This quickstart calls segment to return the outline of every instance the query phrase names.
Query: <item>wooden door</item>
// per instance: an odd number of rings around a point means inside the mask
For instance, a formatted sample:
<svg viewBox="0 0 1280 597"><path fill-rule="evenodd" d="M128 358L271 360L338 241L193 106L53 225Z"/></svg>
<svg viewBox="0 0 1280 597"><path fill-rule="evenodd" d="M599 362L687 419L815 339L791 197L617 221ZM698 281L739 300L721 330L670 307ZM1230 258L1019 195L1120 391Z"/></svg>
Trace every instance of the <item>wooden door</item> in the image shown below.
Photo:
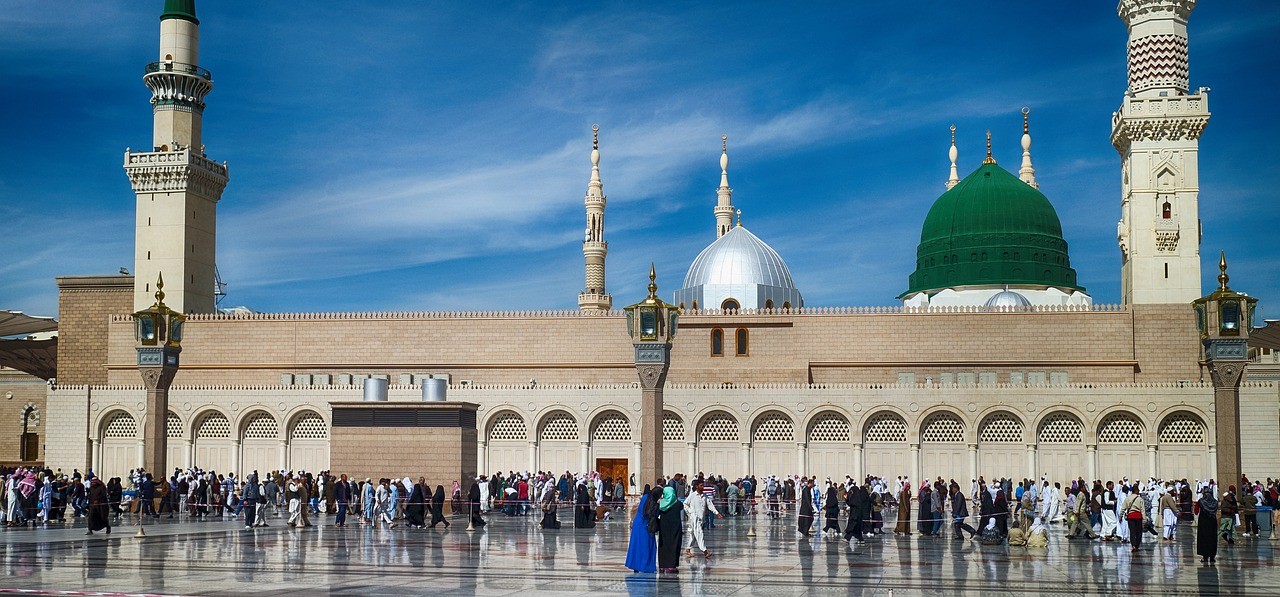
<svg viewBox="0 0 1280 597"><path fill-rule="evenodd" d="M596 460L596 469L603 478L612 478L615 482L621 478L624 486L629 483L628 476L628 460L624 458L600 458Z"/></svg>
<svg viewBox="0 0 1280 597"><path fill-rule="evenodd" d="M20 458L24 461L34 461L39 460L39 437L37 433L26 432L21 435L21 451Z"/></svg>

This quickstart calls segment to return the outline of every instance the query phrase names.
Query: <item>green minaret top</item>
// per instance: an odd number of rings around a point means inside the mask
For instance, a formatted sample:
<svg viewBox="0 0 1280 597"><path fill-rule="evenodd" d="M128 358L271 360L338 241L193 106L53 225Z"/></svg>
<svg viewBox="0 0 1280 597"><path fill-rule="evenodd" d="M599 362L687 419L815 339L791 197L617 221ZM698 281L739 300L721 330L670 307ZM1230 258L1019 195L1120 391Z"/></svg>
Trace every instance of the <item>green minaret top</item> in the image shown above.
<svg viewBox="0 0 1280 597"><path fill-rule="evenodd" d="M199 24L196 14L195 7L195 0L165 0L164 11L160 18L161 20L174 19L180 19L189 21L196 24Z"/></svg>

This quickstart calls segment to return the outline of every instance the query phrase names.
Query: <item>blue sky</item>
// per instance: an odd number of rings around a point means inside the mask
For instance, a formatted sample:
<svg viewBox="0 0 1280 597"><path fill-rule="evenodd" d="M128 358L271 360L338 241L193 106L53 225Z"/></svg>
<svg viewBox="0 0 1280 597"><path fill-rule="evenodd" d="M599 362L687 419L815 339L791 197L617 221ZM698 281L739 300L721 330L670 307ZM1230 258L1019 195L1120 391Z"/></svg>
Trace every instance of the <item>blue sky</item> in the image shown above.
<svg viewBox="0 0 1280 597"><path fill-rule="evenodd" d="M287 3L200 1L202 63L216 79L203 122L209 156L230 163L231 181L219 205L218 265L231 293L223 304L275 311L575 308L582 281L583 198L589 174L590 126L599 122L607 210L608 288L620 307L643 296L649 262L657 262L662 295L670 297L696 253L713 239L720 134L729 134L731 183L746 226L782 253L809 305L888 305L906 288L923 218L947 178L948 125L957 125L962 177L983 158L984 131L991 129L997 160L1015 173L1020 157L1020 107L1030 105L1038 181L1060 214L1073 263L1096 302L1118 301L1119 159L1108 139L1111 117L1126 86L1125 31L1111 0L1070 4L988 1L983 3L533 3L497 9L472 3ZM133 196L121 166L124 148L149 146L151 120L142 67L156 56L161 0L78 3L57 12L36 0L9 0L0 15L0 255L0 308L56 314L55 276L108 273L132 266ZM1212 287L1218 250L1227 250L1234 286L1260 297L1263 317L1280 317L1280 265L1276 246L1278 156L1274 74L1280 71L1280 2L1203 2L1191 17L1191 85L1212 87L1212 120L1200 144L1205 289Z"/></svg>

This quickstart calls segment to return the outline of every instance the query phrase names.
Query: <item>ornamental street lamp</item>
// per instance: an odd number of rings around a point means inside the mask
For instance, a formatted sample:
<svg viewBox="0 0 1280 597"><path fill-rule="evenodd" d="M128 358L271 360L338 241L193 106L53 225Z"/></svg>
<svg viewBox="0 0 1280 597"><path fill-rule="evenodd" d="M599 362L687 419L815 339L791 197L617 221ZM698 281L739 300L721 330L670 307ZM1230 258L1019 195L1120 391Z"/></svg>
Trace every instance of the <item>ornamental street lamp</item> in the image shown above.
<svg viewBox="0 0 1280 597"><path fill-rule="evenodd" d="M1228 285L1227 264L1223 253L1219 261L1220 274L1217 278L1221 286L1210 294L1193 301L1202 343L1204 347L1204 358L1214 387L1215 443L1217 449L1216 478L1221 486L1238 484L1242 473L1240 430L1239 389L1246 368L1248 336L1253 329L1253 317L1257 299L1230 289Z"/></svg>
<svg viewBox="0 0 1280 597"><path fill-rule="evenodd" d="M178 369L183 328L186 317L182 314L174 311L164 304L163 279L160 275L157 282L156 302L149 308L133 313L138 367L147 391L146 407L142 429L144 449L144 468L156 478L163 480L165 476L167 445L166 423L168 410L168 391Z"/></svg>
<svg viewBox="0 0 1280 597"><path fill-rule="evenodd" d="M671 343L677 332L679 309L657 298L656 271L651 263L649 290L649 296L639 303L625 307L628 329L635 351L635 363L642 388L640 481L636 485L641 486L647 482L653 482L663 474L662 424L663 420L663 388L670 363Z"/></svg>

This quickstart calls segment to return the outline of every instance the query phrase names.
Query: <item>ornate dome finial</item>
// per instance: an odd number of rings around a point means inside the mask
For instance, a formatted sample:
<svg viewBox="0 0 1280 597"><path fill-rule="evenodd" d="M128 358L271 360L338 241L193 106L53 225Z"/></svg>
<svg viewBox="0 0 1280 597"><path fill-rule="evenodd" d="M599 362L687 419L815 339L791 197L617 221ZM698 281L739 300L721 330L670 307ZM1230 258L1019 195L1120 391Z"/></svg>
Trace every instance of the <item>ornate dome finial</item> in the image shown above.
<svg viewBox="0 0 1280 597"><path fill-rule="evenodd" d="M157 286L157 290L154 296L156 297L157 304L162 304L165 296L163 289L164 284L163 282L162 271L158 275Z"/></svg>
<svg viewBox="0 0 1280 597"><path fill-rule="evenodd" d="M740 227L742 226L742 212L741 208L736 210L737 220L737 226Z"/></svg>
<svg viewBox="0 0 1280 597"><path fill-rule="evenodd" d="M656 270L653 262L651 262L651 267L649 275L649 279L650 281L648 285L649 298L656 299L656 294L658 287L656 283Z"/></svg>
<svg viewBox="0 0 1280 597"><path fill-rule="evenodd" d="M598 149L598 133L600 129L599 124L592 124L593 138L593 149Z"/></svg>
<svg viewBox="0 0 1280 597"><path fill-rule="evenodd" d="M1220 284L1219 291L1228 291L1229 289L1228 285L1229 277L1227 270L1228 266L1225 257L1225 251L1220 252L1220 258L1219 265L1220 273L1217 279Z"/></svg>
<svg viewBox="0 0 1280 597"><path fill-rule="evenodd" d="M991 134L990 130L986 130L986 157L982 163L984 164L997 164L992 155Z"/></svg>

